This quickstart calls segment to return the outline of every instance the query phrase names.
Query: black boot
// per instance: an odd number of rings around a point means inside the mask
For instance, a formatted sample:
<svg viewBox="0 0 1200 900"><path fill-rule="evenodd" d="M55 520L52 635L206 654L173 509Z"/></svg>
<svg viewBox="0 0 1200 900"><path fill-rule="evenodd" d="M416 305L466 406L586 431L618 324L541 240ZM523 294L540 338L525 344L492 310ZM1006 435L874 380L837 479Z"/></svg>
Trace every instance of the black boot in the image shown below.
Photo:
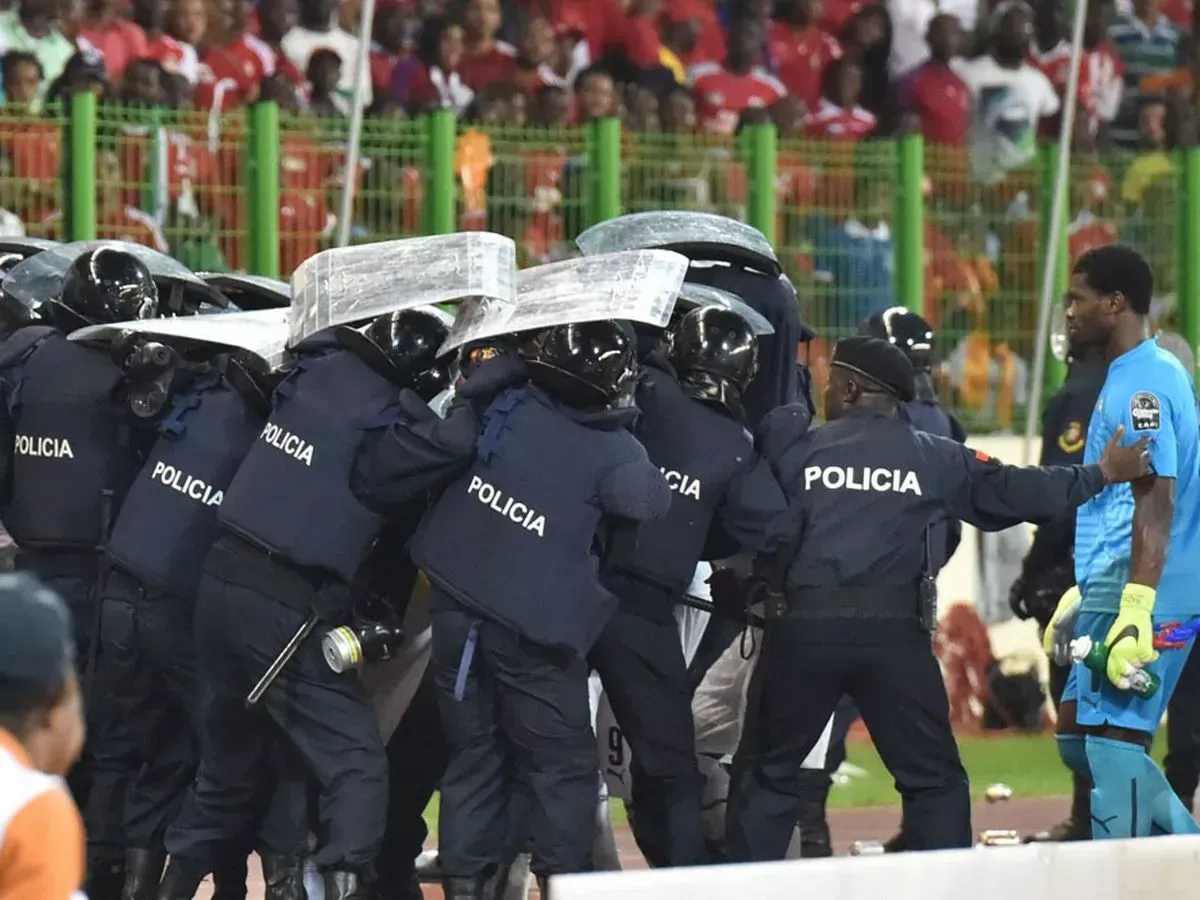
<svg viewBox="0 0 1200 900"><path fill-rule="evenodd" d="M304 884L304 866L301 858L275 854L263 854L261 861L266 888L265 893L265 900L306 900L306 892Z"/></svg>
<svg viewBox="0 0 1200 900"><path fill-rule="evenodd" d="M343 871L337 871L324 873L325 900L367 900L368 895L366 889L356 873Z"/></svg>
<svg viewBox="0 0 1200 900"><path fill-rule="evenodd" d="M487 879L480 877L461 877L445 876L442 881L445 900L485 900L486 894Z"/></svg>
<svg viewBox="0 0 1200 900"><path fill-rule="evenodd" d="M827 801L832 779L823 771L810 771L806 770L801 773L803 788L803 799L797 820L801 836L800 854L802 858L819 858L832 856L831 839L826 813Z"/></svg>
<svg viewBox="0 0 1200 900"><path fill-rule="evenodd" d="M164 850L131 849L126 852L124 885L121 894L121 900L156 900L159 885L166 859L166 854Z"/></svg>
<svg viewBox="0 0 1200 900"><path fill-rule="evenodd" d="M1091 840L1090 794L1092 787L1089 778L1073 772L1073 791L1070 815L1066 820L1046 830L1025 837L1025 843L1044 842L1069 842Z"/></svg>
<svg viewBox="0 0 1200 900"><path fill-rule="evenodd" d="M158 900L192 900L208 872L204 871L199 871L198 867L190 866L184 861L177 859L171 859L168 865L158 892Z"/></svg>
<svg viewBox="0 0 1200 900"><path fill-rule="evenodd" d="M121 900L125 881L125 873L123 863L114 861L102 860L93 858L87 861L87 879L85 888L87 896L93 900Z"/></svg>

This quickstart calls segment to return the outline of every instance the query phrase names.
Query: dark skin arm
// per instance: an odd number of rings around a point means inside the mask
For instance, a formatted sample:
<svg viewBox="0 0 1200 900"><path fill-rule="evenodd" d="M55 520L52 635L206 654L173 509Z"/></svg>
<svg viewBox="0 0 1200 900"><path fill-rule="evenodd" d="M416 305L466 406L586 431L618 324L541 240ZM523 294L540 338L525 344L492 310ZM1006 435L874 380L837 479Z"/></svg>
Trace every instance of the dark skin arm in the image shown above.
<svg viewBox="0 0 1200 900"><path fill-rule="evenodd" d="M1174 510L1175 480L1171 478L1145 476L1130 483L1135 502L1132 526L1132 542L1130 582L1156 588L1161 577L1167 556Z"/></svg>

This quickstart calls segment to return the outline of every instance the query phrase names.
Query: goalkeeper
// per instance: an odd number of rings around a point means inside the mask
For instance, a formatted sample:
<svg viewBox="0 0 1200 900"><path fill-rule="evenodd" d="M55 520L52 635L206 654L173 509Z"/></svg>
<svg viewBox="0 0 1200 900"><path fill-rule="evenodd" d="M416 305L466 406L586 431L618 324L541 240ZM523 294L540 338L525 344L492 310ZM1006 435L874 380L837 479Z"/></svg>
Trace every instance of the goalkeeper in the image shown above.
<svg viewBox="0 0 1200 900"><path fill-rule="evenodd" d="M1111 485L1079 509L1076 522L1075 569L1077 585L1063 597L1046 633L1047 647L1071 634L1102 642L1109 650L1105 674L1094 673L1077 662L1070 672L1059 711L1058 744L1062 759L1074 771L1090 779L1093 840L1200 831L1147 752L1191 648L1157 654L1153 646L1154 624L1191 618L1200 612L1200 474L1197 467L1200 430L1193 379L1175 357L1145 335L1154 277L1144 257L1126 246L1110 245L1087 252L1075 263L1066 300L1067 333L1073 356L1094 348L1110 362L1107 377L1088 426L1085 462L1095 462L1115 430L1123 425L1128 440L1150 437L1151 473L1129 484ZM1162 689L1144 700L1129 690L1129 675L1144 667L1160 677Z"/></svg>

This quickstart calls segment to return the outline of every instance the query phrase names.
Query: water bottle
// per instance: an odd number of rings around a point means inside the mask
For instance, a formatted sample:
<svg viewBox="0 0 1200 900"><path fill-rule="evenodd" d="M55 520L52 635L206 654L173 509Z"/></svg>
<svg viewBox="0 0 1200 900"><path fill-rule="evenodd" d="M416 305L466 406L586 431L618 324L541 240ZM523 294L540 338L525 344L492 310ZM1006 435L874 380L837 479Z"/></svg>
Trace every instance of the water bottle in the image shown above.
<svg viewBox="0 0 1200 900"><path fill-rule="evenodd" d="M1107 663L1109 650L1103 642L1094 642L1089 636L1083 636L1072 641L1070 645L1071 659L1075 662L1081 662L1089 669L1107 677ZM1127 677L1130 684L1129 690L1144 699L1151 697L1158 691L1161 685L1161 679L1155 674L1143 669L1137 669Z"/></svg>

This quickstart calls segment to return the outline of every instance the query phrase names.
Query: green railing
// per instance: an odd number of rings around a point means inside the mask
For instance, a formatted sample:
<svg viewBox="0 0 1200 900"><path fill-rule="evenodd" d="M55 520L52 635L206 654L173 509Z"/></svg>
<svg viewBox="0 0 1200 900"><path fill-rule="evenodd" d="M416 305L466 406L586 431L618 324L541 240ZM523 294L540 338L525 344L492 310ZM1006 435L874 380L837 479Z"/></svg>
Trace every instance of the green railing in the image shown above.
<svg viewBox="0 0 1200 900"><path fill-rule="evenodd" d="M713 211L747 220L772 238L801 298L804 316L823 337L812 361L819 379L826 342L854 329L863 315L884 305L901 304L924 313L940 331L943 392L971 428L1018 428L1026 398L1038 396L1030 380L1056 152L1049 146L1034 164L990 186L971 181L965 151L924 145L920 137L859 143L811 142L779 136L772 125L753 125L733 139L625 131L615 118L580 128L475 128L439 111L421 119L376 119L365 122L351 233L356 242L476 228L508 234L517 241L522 265L564 256L582 227L626 212L675 208ZM345 175L346 122L284 115L269 103L227 115L215 123L202 113L112 107L81 94L66 115L0 120L0 144L9 166L0 170L0 205L23 220L29 233L63 238L120 237L159 243L195 269L242 269L269 276L286 276L304 257L333 244ZM1056 262L1055 289L1065 290L1070 257L1095 244L1117 239L1138 246L1156 266L1158 324L1200 346L1200 149L1188 148L1159 154L1072 154L1067 220L1072 226ZM1056 384L1063 371L1052 359L1047 380Z"/></svg>

